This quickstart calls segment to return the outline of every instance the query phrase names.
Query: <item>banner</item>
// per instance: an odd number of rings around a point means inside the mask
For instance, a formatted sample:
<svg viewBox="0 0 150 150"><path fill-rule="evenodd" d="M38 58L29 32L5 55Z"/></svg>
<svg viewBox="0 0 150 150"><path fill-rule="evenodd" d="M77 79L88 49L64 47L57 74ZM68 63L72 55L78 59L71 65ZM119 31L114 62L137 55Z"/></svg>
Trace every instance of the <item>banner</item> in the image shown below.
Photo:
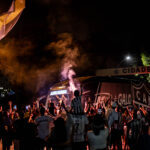
<svg viewBox="0 0 150 150"><path fill-rule="evenodd" d="M132 105L132 102L133 98L132 100L131 88L131 84L129 83L119 83L115 82L117 83L111 82L102 82L101 85L100 92L98 98L99 103L101 101L106 101L111 98L112 99L116 100L120 106L125 107L129 105Z"/></svg>
<svg viewBox="0 0 150 150"><path fill-rule="evenodd" d="M150 88L148 87L148 83L146 84L147 83L134 84L133 82L132 86L133 94L134 101L135 103L145 107L150 108Z"/></svg>
<svg viewBox="0 0 150 150"><path fill-rule="evenodd" d="M116 68L104 69L100 69L96 71L96 75L99 76L121 76L128 75L143 74L149 74L150 72L150 66L135 66L137 67L132 67L120 68Z"/></svg>
<svg viewBox="0 0 150 150"><path fill-rule="evenodd" d="M1 15L0 13L0 40L3 39L14 26L17 22L20 17L20 16L22 12L25 7L25 0L15 0L15 1L13 0L12 4L11 5L9 10L5 13Z"/></svg>

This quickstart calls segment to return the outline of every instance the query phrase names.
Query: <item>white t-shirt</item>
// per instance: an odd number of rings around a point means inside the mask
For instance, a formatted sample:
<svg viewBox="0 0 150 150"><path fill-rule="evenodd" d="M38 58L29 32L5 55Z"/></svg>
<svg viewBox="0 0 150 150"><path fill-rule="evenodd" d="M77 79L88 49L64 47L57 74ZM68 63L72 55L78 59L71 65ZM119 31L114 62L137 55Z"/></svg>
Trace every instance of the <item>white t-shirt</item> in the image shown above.
<svg viewBox="0 0 150 150"><path fill-rule="evenodd" d="M40 116L36 118L35 121L37 125L38 135L39 138L44 139L46 138L46 135L47 137L50 133L50 123L53 119L49 116Z"/></svg>
<svg viewBox="0 0 150 150"><path fill-rule="evenodd" d="M84 142L85 140L84 136L85 134L85 125L89 124L88 123L88 120L86 116L84 115L71 115L72 123L74 127L73 134L73 142Z"/></svg>
<svg viewBox="0 0 150 150"><path fill-rule="evenodd" d="M108 128L104 128L106 129L100 131L99 135L96 135L92 132L94 131L90 131L87 133L89 145L91 150L102 149L106 148L107 144L107 140L108 134L109 133Z"/></svg>

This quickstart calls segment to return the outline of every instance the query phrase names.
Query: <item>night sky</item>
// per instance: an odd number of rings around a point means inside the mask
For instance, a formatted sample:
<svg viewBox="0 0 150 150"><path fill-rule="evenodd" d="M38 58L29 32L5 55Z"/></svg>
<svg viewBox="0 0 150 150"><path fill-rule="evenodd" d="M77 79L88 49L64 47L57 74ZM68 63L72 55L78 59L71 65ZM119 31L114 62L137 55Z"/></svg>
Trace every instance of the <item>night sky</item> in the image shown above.
<svg viewBox="0 0 150 150"><path fill-rule="evenodd" d="M9 60L6 65L15 70L11 72L3 71L4 67L0 68L3 75L8 77L13 84L23 87L33 93L37 93L44 87L52 84L61 80L60 77L61 63L66 55L64 52L60 54L57 50L58 49L57 45L59 41L63 40L65 43L67 39L72 39L70 44L65 47L70 48L74 51L74 47L78 49L78 54L74 59L77 65L73 66L78 76L95 75L96 69L105 68L111 68L119 65L122 66L128 65L124 62L120 64L120 63L128 53L129 54L138 60L138 64L140 64L140 54L143 50L149 52L149 48L150 34L149 30L150 26L149 22L150 14L148 9L129 4L128 5L122 4L109 4L104 5L99 3L99 0L92 1L90 0L26 0L26 7L18 22L9 34L2 40L0 42L1 47L8 47L5 49L12 48L7 52L14 55L6 59ZM12 0L0 0L0 13L1 13L7 10ZM25 74L30 79L28 79L21 74ZM4 61L0 61L2 67ZM15 78L23 78L16 81ZM38 81L41 85L36 85ZM10 63L14 60L14 64ZM42 75L39 78L38 74ZM19 72L21 75L18 77ZM18 67L12 67L13 65ZM35 72L35 76L31 76L34 74Z"/></svg>

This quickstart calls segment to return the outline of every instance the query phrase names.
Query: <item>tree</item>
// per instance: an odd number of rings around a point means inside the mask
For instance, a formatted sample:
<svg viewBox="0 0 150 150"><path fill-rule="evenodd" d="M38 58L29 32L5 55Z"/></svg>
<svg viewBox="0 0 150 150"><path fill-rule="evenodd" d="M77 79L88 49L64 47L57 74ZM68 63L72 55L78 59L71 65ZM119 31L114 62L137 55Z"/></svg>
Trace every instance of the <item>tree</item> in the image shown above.
<svg viewBox="0 0 150 150"><path fill-rule="evenodd" d="M150 66L150 54L147 54L146 52L142 52L144 53L141 53L141 59L144 66ZM148 80L149 83L150 81L150 74L149 74L147 75L146 76L147 81Z"/></svg>

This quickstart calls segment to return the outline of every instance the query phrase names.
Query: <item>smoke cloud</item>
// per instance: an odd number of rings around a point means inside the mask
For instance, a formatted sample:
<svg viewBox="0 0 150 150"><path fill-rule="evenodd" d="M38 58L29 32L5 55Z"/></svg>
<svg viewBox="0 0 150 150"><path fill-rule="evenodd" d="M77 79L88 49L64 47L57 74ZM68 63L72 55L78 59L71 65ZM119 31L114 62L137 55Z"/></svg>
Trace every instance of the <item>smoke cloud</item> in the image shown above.
<svg viewBox="0 0 150 150"><path fill-rule="evenodd" d="M57 57L57 59L61 59L60 63L61 65L61 75L63 78L61 79L66 79L68 77L68 73L69 69L73 68L71 67L75 67L77 66L77 62L76 64L78 57L79 59L79 50L78 48L73 41L71 34L65 33L61 34L57 37L61 40L56 41L58 42L53 42L47 47L50 49L54 49L54 52Z"/></svg>
<svg viewBox="0 0 150 150"><path fill-rule="evenodd" d="M9 78L10 82L14 85L23 85L25 89L29 90L36 93L40 88L44 86L46 82L52 80L50 79L54 79L53 74L57 72L57 64L58 66L57 60L52 64L47 62L48 61L44 58L42 58L36 59L38 60L34 62L33 60L35 56L34 49L36 49L36 47L29 41L24 41L11 40L7 43L4 43L0 44L0 69L3 74ZM42 68L40 65L43 63ZM43 62L43 59L45 63L46 61L45 65Z"/></svg>
<svg viewBox="0 0 150 150"><path fill-rule="evenodd" d="M81 75L81 72L84 72L89 66L89 58L87 55L86 49L82 50L84 49L80 46L78 39L82 41L87 37L88 29L85 22L81 18L77 26L74 23L78 21L78 20L70 10L69 8L72 4L72 0L46 0L42 1L32 1L27 1L27 7L22 16L22 19L11 32L4 40L0 41L0 70L3 74L9 78L10 82L14 85L21 85L26 89L31 91L35 93L39 92L46 84L51 84L57 81L63 80L68 78L68 74L71 69L77 73L77 75ZM40 4L38 3L44 4L41 6L49 10L42 13L32 4ZM41 20L42 17L44 23L40 24ZM48 4L48 8L44 5ZM72 77L76 75L73 73ZM37 13L31 13L32 11ZM28 24L32 24L29 27ZM78 28L79 31L75 31ZM52 7L57 5L57 7ZM81 32L82 34L78 34ZM44 15L47 14L47 16Z"/></svg>
<svg viewBox="0 0 150 150"><path fill-rule="evenodd" d="M76 68L80 68L82 65L82 60L81 60L84 56L85 55L81 56L80 53L78 46L73 40L72 34L64 33L63 34L59 34L56 41L55 42L51 42L46 46L42 47L40 50L36 50L37 48L33 41L25 40L20 40L12 39L14 40L9 40L9 42L1 42L0 47L0 70L3 74L9 78L10 82L14 85L23 85L25 89L32 91L34 93L36 93L48 83L53 83L54 81L58 81L62 80L67 79L69 74L69 70ZM41 55L37 54L37 52L41 54ZM74 75L76 74L72 74L72 76Z"/></svg>
<svg viewBox="0 0 150 150"><path fill-rule="evenodd" d="M81 58L80 56L80 52L77 46L73 41L71 34L65 33L62 34L60 34L58 38L60 38L60 40L56 42L51 43L48 47L50 49L52 49L53 48L55 53L57 57L58 58L62 58L61 62L60 60L61 68L61 78L64 79L69 79L69 90L73 92L78 88L75 85L73 78L76 74L73 68L82 66L79 63Z"/></svg>

